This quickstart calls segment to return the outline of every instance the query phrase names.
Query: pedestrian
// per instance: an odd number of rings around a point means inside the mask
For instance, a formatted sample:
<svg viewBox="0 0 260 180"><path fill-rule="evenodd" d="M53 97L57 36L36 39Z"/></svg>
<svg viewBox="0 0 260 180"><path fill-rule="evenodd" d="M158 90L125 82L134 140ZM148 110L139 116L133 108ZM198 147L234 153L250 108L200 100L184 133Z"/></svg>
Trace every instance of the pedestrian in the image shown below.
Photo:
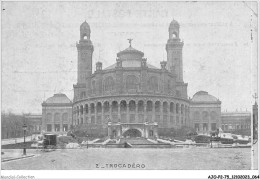
<svg viewBox="0 0 260 180"><path fill-rule="evenodd" d="M127 148L127 142L124 143L124 148Z"/></svg>
<svg viewBox="0 0 260 180"><path fill-rule="evenodd" d="M47 140L44 136L43 143L43 149L46 150L47 148Z"/></svg>

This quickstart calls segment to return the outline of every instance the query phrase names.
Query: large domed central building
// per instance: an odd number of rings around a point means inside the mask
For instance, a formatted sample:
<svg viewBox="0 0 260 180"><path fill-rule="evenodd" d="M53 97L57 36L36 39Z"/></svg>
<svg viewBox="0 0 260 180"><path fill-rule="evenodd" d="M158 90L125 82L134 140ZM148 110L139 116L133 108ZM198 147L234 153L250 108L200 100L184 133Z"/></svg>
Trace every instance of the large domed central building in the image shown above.
<svg viewBox="0 0 260 180"><path fill-rule="evenodd" d="M80 40L77 45L78 55L78 79L74 87L73 116L73 125L79 125L84 124L87 128L98 129L105 133L108 129L108 135L113 136L120 136L138 132L143 137L156 136L161 129L170 128L176 128L189 124L189 101L187 98L187 83L183 83L182 51L183 43L179 37L179 24L174 19L169 26L169 38L166 45L167 57L167 61L159 61L161 69L150 65L148 60L144 57L144 53L132 47L131 43L132 39L129 39L129 47L124 50L117 53L116 62L107 68L103 68L101 62L97 62L95 71L92 75L92 56L94 49L90 37L90 27L85 21L80 27Z"/></svg>
<svg viewBox="0 0 260 180"><path fill-rule="evenodd" d="M132 47L132 39L128 39L130 45L126 49L117 53L115 62L104 69L101 62L97 62L94 72L92 69L92 57L94 49L90 36L91 32L89 24L85 21L80 27L80 41L76 44L78 52L78 67L77 82L73 85L74 89L74 97L71 109L72 113L72 117L69 121L68 129L81 130L90 134L99 136L109 136L113 138L123 136L138 136L148 138L156 137L170 131L171 134L173 130L186 126L194 128L198 126L199 121L195 123L190 118L190 104L197 107L197 101L202 101L195 99L209 97L209 95L203 97L198 95L191 100L187 97L187 88L188 84L183 81L183 62L182 55L183 43L180 39L179 23L174 20L170 24L168 31L169 37L166 45L167 61L158 61L158 68L149 64L149 60L146 59L144 53ZM45 122L48 114L47 110L54 106L45 102L43 104L43 129L56 132L63 129L57 127L63 125L58 115L48 116L53 118L49 118L48 123ZM56 114L57 109L49 113ZM214 122L214 129L219 123ZM216 101L214 98L207 101L212 101ZM220 108L219 101L217 101L218 107ZM206 126L203 120L203 126Z"/></svg>

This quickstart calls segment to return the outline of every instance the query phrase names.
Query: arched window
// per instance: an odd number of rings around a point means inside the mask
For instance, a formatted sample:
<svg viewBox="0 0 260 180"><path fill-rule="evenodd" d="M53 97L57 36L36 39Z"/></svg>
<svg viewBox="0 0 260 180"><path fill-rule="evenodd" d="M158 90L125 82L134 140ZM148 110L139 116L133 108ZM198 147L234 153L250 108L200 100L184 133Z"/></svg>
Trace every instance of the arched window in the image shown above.
<svg viewBox="0 0 260 180"><path fill-rule="evenodd" d="M118 102L117 101L113 101L112 104L112 112L118 112Z"/></svg>
<svg viewBox="0 0 260 180"><path fill-rule="evenodd" d="M158 78L154 76L153 76L149 78L148 83L148 89L152 91L158 91L159 86L158 83Z"/></svg>
<svg viewBox="0 0 260 180"><path fill-rule="evenodd" d="M126 112L127 108L127 105L125 100L124 100L120 102L120 112Z"/></svg>
<svg viewBox="0 0 260 180"><path fill-rule="evenodd" d="M77 106L77 114L78 116L80 111L79 110L79 106Z"/></svg>
<svg viewBox="0 0 260 180"><path fill-rule="evenodd" d="M160 112L160 103L161 102L157 101L155 103L155 112Z"/></svg>
<svg viewBox="0 0 260 180"><path fill-rule="evenodd" d="M135 101L131 100L129 103L129 111L135 111L136 109L136 105Z"/></svg>
<svg viewBox="0 0 260 180"><path fill-rule="evenodd" d="M47 113L47 118L46 116L47 121L51 121L52 119L52 114L51 113Z"/></svg>
<svg viewBox="0 0 260 180"><path fill-rule="evenodd" d="M86 93L85 92L81 92L80 97L81 98L85 98L86 97Z"/></svg>
<svg viewBox="0 0 260 180"><path fill-rule="evenodd" d="M172 101L170 104L170 112L173 113L174 113L174 103Z"/></svg>
<svg viewBox="0 0 260 180"><path fill-rule="evenodd" d="M85 111L87 115L89 110L88 108L88 104L85 104Z"/></svg>
<svg viewBox="0 0 260 180"><path fill-rule="evenodd" d="M91 113L95 113L95 107L94 103L91 103L90 108Z"/></svg>
<svg viewBox="0 0 260 180"><path fill-rule="evenodd" d="M60 113L55 113L54 118L54 122L60 122Z"/></svg>
<svg viewBox="0 0 260 180"><path fill-rule="evenodd" d="M107 100L105 103L104 101L104 111L105 113L109 112L110 108L109 103Z"/></svg>
<svg viewBox="0 0 260 180"><path fill-rule="evenodd" d="M184 105L182 103L181 108L181 114L184 114Z"/></svg>
<svg viewBox="0 0 260 180"><path fill-rule="evenodd" d="M195 120L199 121L200 119L200 113L197 111L196 110L193 114L193 116L194 120Z"/></svg>
<svg viewBox="0 0 260 180"><path fill-rule="evenodd" d="M208 121L209 113L207 111L203 111L202 114L202 119L206 121L207 119Z"/></svg>
<svg viewBox="0 0 260 180"><path fill-rule="evenodd" d="M102 107L101 102L98 102L96 106L97 112L97 113L101 113L102 111Z"/></svg>
<svg viewBox="0 0 260 180"><path fill-rule="evenodd" d="M68 120L68 113L63 113L62 116L62 122L67 122Z"/></svg>
<svg viewBox="0 0 260 180"><path fill-rule="evenodd" d="M80 114L83 114L83 105L81 105L80 108Z"/></svg>
<svg viewBox="0 0 260 180"><path fill-rule="evenodd" d="M177 32L173 32L172 35L173 40L174 39L177 38Z"/></svg>
<svg viewBox="0 0 260 180"><path fill-rule="evenodd" d="M145 111L149 112L152 111L153 105L152 101L147 101L147 110Z"/></svg>
<svg viewBox="0 0 260 180"><path fill-rule="evenodd" d="M176 107L176 112L178 115L180 107L180 106L177 102Z"/></svg>
<svg viewBox="0 0 260 180"><path fill-rule="evenodd" d="M144 110L144 102L142 101L138 101L138 112L143 112Z"/></svg>
<svg viewBox="0 0 260 180"><path fill-rule="evenodd" d="M168 103L167 102L163 102L163 112L166 113L168 112Z"/></svg>
<svg viewBox="0 0 260 180"><path fill-rule="evenodd" d="M128 77L127 75L126 84L126 89L138 89L138 79L133 75L129 75Z"/></svg>
<svg viewBox="0 0 260 180"><path fill-rule="evenodd" d="M105 93L106 91L110 91L114 90L114 81L112 77L110 76L106 78L104 82L104 89Z"/></svg>

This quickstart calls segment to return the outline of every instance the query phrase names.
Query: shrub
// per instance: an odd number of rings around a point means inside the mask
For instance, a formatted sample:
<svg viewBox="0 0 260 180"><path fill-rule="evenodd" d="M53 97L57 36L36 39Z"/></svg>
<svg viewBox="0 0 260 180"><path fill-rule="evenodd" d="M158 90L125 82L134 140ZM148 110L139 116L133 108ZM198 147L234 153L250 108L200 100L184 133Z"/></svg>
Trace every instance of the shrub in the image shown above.
<svg viewBox="0 0 260 180"><path fill-rule="evenodd" d="M73 138L70 136L59 136L61 137L57 137L57 147L60 148L65 148L66 144L71 143L75 143L76 142L77 144L77 140Z"/></svg>

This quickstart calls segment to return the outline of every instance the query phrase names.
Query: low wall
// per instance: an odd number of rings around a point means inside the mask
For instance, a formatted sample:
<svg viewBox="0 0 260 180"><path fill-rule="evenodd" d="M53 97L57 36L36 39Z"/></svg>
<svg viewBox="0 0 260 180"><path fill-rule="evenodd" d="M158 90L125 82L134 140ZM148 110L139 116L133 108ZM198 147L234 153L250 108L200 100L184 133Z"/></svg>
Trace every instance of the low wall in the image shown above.
<svg viewBox="0 0 260 180"><path fill-rule="evenodd" d="M24 143L20 143L12 144L2 145L1 148L4 149L23 149L24 148L24 144L27 150L28 149L35 149L35 147L31 147L31 145L34 143L31 141L29 142L25 142L25 144Z"/></svg>
<svg viewBox="0 0 260 180"><path fill-rule="evenodd" d="M150 143L152 144L131 144L132 146L132 148L170 148L174 147L173 145L169 144L157 143L159 144ZM125 148L125 145L123 144L107 144L103 147L110 148Z"/></svg>

